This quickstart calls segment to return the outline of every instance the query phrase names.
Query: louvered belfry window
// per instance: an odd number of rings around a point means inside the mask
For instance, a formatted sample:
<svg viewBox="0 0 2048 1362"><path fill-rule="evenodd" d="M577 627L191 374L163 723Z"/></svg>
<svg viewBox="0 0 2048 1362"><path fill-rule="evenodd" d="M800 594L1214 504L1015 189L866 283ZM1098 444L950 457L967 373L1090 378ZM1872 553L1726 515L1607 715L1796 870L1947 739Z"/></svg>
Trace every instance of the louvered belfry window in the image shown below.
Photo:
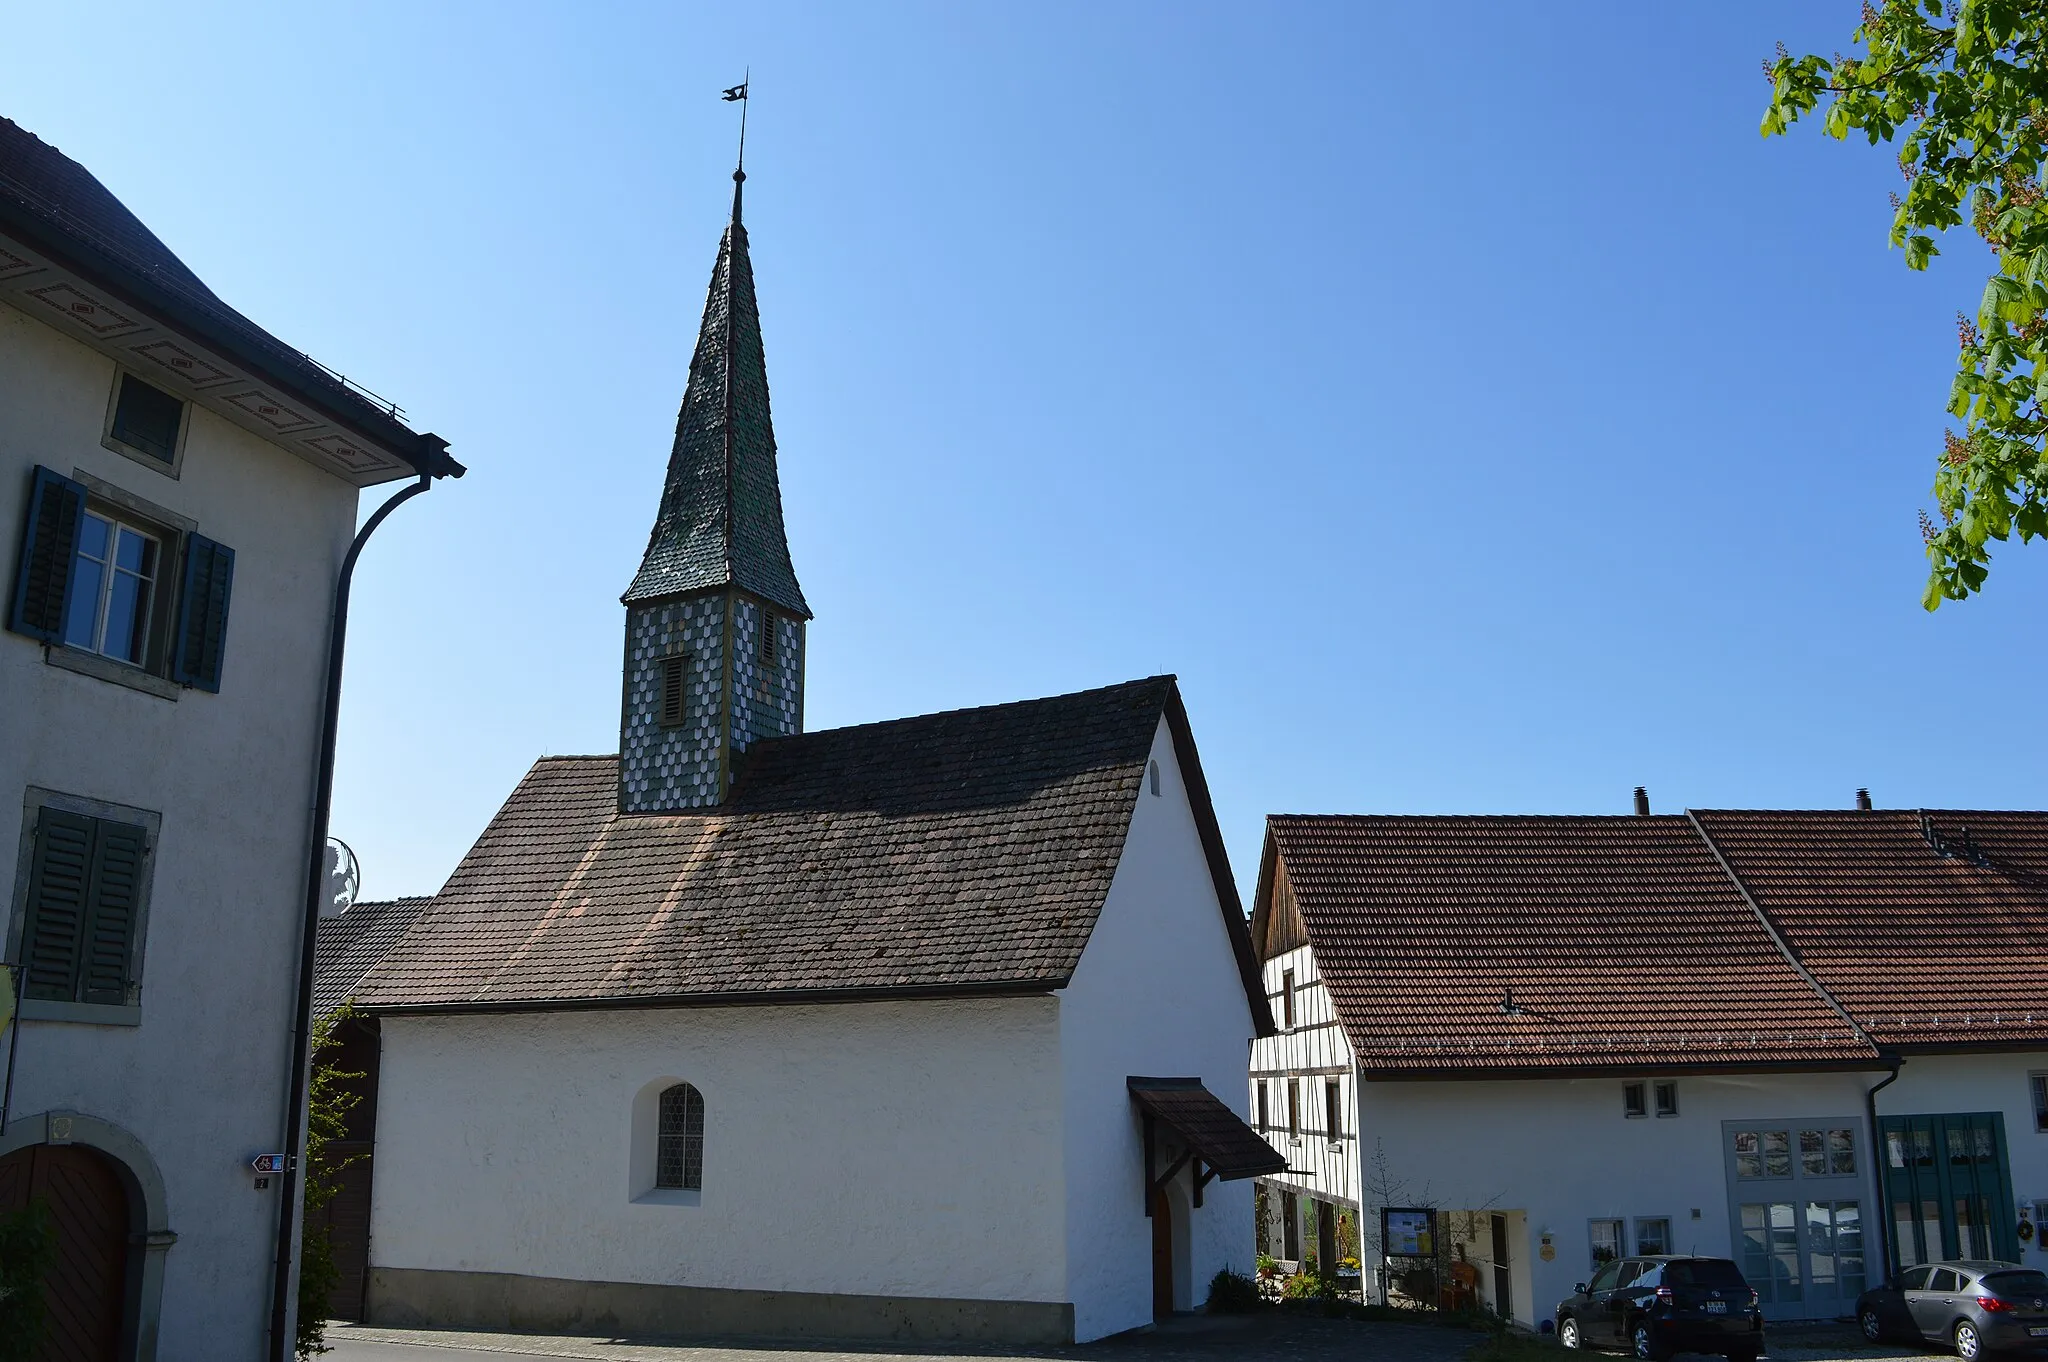
<svg viewBox="0 0 2048 1362"><path fill-rule="evenodd" d="M778 621L775 611L764 607L762 611L761 640L759 656L762 663L769 665L775 664L777 655L777 637Z"/></svg>
<svg viewBox="0 0 2048 1362"><path fill-rule="evenodd" d="M686 707L686 682L687 658L678 653L661 659L659 673L658 713L660 726L664 728L680 727L685 723Z"/></svg>
<svg viewBox="0 0 2048 1362"><path fill-rule="evenodd" d="M149 837L145 828L46 806L38 813L22 952L25 967L24 996L30 999L120 1005L130 1001L135 936L145 884Z"/></svg>
<svg viewBox="0 0 2048 1362"><path fill-rule="evenodd" d="M697 1190L701 1188L703 1152L704 1104L701 1095L693 1085L681 1082L660 1093L656 1183L658 1189Z"/></svg>

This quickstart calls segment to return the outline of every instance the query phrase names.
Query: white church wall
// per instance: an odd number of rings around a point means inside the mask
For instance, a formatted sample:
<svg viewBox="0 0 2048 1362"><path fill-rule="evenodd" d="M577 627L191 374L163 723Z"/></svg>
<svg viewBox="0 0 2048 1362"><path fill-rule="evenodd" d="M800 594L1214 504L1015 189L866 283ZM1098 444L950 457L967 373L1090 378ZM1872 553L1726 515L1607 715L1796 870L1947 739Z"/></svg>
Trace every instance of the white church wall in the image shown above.
<svg viewBox="0 0 2048 1362"><path fill-rule="evenodd" d="M1079 1341L1151 1323L1151 1227L1144 1213L1141 1123L1125 1088L1128 1076L1200 1076L1209 1090L1243 1116L1251 1013L1167 725L1161 722L1152 748L1160 779L1158 797L1142 788L1110 892L1072 981L1060 996L1060 1041L1064 1074L1067 1278ZM1253 1266L1251 1182L1211 1182L1177 1249L1176 1307L1199 1306L1212 1273L1226 1265L1248 1273ZM1175 1197L1177 1214L1187 1210L1184 1172Z"/></svg>
<svg viewBox="0 0 2048 1362"><path fill-rule="evenodd" d="M559 1279L870 1296L1061 1302L1065 1289L1060 1146L1059 1017L1052 998L1014 999L385 1018L371 1249L373 1267L518 1274ZM702 1194L646 1194L634 1175L633 1112L652 1113L647 1087L663 1077L694 1083L706 1104Z"/></svg>

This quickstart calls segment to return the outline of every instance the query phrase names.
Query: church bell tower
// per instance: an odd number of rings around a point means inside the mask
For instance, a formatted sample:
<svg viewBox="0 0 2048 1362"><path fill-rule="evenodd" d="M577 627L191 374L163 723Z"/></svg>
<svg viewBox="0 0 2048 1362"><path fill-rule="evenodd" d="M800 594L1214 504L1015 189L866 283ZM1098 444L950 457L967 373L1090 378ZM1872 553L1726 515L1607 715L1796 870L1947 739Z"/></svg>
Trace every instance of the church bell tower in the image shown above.
<svg viewBox="0 0 2048 1362"><path fill-rule="evenodd" d="M731 790L737 762L753 740L801 732L806 625L811 615L794 573L784 528L763 346L742 209L744 171L736 171L731 220L721 239L668 465L660 507L641 566L622 599L626 612L619 804L624 813L673 813L719 805Z"/></svg>

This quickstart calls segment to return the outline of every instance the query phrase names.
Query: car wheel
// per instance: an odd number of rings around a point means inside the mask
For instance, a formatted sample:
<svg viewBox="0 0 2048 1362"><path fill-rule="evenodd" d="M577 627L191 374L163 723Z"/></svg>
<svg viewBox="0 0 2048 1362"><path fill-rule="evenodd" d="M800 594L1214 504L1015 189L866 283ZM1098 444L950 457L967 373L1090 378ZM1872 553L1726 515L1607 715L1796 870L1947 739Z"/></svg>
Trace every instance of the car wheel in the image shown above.
<svg viewBox="0 0 2048 1362"><path fill-rule="evenodd" d="M1758 1362L1760 1355L1756 1350L1733 1350L1725 1355L1729 1362Z"/></svg>
<svg viewBox="0 0 2048 1362"><path fill-rule="evenodd" d="M1560 1344L1563 1348L1577 1350L1583 1347L1579 1324L1575 1318L1567 1317L1559 1323L1558 1336Z"/></svg>
<svg viewBox="0 0 2048 1362"><path fill-rule="evenodd" d="M1635 1357L1653 1362L1661 1362L1670 1356L1669 1350L1661 1345L1651 1324L1647 1320L1638 1323L1633 1333L1633 1349Z"/></svg>
<svg viewBox="0 0 2048 1362"><path fill-rule="evenodd" d="M1981 1336L1976 1326L1968 1320L1957 1322L1954 1328L1953 1337L1954 1346L1958 1356L1968 1362L1974 1362L1981 1354Z"/></svg>
<svg viewBox="0 0 2048 1362"><path fill-rule="evenodd" d="M1860 1313L1859 1320L1861 1331L1866 1340L1873 1343L1882 1342L1886 1334L1881 1317L1875 1309L1867 1308Z"/></svg>

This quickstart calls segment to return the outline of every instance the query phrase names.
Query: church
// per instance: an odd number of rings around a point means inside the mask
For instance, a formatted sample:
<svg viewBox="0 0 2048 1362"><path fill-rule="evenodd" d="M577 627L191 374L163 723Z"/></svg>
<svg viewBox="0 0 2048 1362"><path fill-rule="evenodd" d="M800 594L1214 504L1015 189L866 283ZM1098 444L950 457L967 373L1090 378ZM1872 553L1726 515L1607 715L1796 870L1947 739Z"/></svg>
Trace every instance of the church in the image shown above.
<svg viewBox="0 0 2048 1362"><path fill-rule="evenodd" d="M1050 1345L1100 1338L1200 1304L1214 1272L1253 1267L1251 1179L1286 1163L1243 1119L1247 1048L1274 1027L1184 707L1173 677L835 730L803 730L809 608L785 537L760 325L737 171L731 219L721 238L654 529L625 603L620 752L536 762L416 922L353 991L382 1033L365 1315L374 1324L696 1335L935 1339Z"/></svg>

